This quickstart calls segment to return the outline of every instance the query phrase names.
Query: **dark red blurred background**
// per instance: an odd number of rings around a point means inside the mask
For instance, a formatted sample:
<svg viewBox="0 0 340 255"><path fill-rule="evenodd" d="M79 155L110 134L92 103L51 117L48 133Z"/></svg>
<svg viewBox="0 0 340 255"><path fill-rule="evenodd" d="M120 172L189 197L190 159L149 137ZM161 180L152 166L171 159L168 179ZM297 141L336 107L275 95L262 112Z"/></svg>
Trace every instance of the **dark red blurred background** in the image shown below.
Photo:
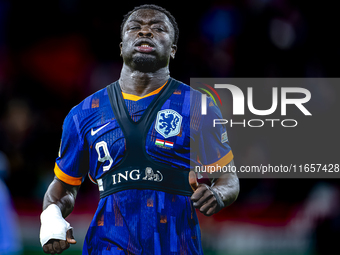
<svg viewBox="0 0 340 255"><path fill-rule="evenodd" d="M0 150L3 155L0 159L0 174L10 193L13 207L18 217L21 245L13 249L26 254L40 254L39 239L39 218L44 193L53 177L53 169L59 146L63 120L71 108L89 95L119 78L122 62L119 55L120 27L123 16L135 6L146 3L142 1L119 2L115 1L82 1L78 0L32 1L0 0ZM214 1L186 3L177 1L154 2L169 10L177 20L180 31L178 49L175 60L170 63L171 76L188 84L191 77L338 77L338 67L340 38L337 34L340 16L335 2L272 0ZM241 179L241 193L235 204L211 218L201 217L203 243L207 254L340 254L336 240L340 233L339 188L339 180L291 179ZM71 224L78 226L79 236L84 236L91 214L95 211L98 198L97 188L87 179L81 189L73 215L70 219ZM256 154L246 139L235 138L238 132L228 134L236 159L241 154ZM338 100L334 90L328 97ZM271 153L264 150L262 157L269 157ZM81 242L73 251L81 250ZM338 109L332 108L332 114L338 113Z"/></svg>

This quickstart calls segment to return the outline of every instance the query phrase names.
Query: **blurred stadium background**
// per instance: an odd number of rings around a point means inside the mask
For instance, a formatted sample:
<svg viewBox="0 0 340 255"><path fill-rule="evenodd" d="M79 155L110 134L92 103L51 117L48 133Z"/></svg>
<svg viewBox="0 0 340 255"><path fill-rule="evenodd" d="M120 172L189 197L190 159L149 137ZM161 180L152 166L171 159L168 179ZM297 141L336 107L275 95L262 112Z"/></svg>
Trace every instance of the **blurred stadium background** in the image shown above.
<svg viewBox="0 0 340 255"><path fill-rule="evenodd" d="M118 78L122 64L119 54L119 30L123 15L145 1L84 1L76 0L34 1L0 0L0 236L0 254L43 254L39 241L39 216L41 212L43 195L52 179L54 163L59 147L62 123L69 110L87 96ZM340 38L337 34L340 19L336 2L272 0L257 0L223 1L211 0L186 4L182 1L152 2L166 8L176 17L180 30L177 57L170 65L171 76L188 84L191 77L339 77ZM206 254L228 255L287 254L340 254L338 239L340 232L339 179L240 179L241 191L237 202L216 215L209 218L199 215L202 229L202 240ZM270 150L286 139L282 136L278 141L262 142L264 134L240 132L229 130L230 141L234 152L236 164L250 165L260 162L280 162L284 159L290 163L285 154L275 155ZM80 190L74 211L68 220L73 227L78 244L69 249L65 254L80 254L83 240L98 201L98 189L87 179ZM337 97L339 90L332 87L325 87L316 93L323 95L327 104L314 106L321 116L338 116ZM325 139L316 149L322 154L325 147L332 152L321 163L333 163L339 156L339 146L327 147L329 140L338 145L339 135ZM319 134L311 133L308 138L294 140L291 146L297 146L316 136L327 136L326 131ZM313 163L300 146L301 152L294 160L302 155L303 163ZM303 134L309 130L299 130Z"/></svg>

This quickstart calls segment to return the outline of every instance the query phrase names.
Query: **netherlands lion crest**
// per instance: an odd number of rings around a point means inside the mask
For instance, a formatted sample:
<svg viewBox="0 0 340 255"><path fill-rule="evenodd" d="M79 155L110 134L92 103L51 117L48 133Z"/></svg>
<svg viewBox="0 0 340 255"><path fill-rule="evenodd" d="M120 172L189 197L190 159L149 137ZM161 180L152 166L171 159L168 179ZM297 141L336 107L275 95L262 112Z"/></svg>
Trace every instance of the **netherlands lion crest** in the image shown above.
<svg viewBox="0 0 340 255"><path fill-rule="evenodd" d="M166 138L178 135L180 132L182 120L182 116L178 113L175 111L171 109L165 109L167 110L162 110L158 112L155 127L156 131L160 134L165 138Z"/></svg>
<svg viewBox="0 0 340 255"><path fill-rule="evenodd" d="M153 169L150 167L146 167L145 172L145 177L143 177L143 180L147 180L161 182L163 180L163 176L159 170L155 171L158 173L154 173Z"/></svg>

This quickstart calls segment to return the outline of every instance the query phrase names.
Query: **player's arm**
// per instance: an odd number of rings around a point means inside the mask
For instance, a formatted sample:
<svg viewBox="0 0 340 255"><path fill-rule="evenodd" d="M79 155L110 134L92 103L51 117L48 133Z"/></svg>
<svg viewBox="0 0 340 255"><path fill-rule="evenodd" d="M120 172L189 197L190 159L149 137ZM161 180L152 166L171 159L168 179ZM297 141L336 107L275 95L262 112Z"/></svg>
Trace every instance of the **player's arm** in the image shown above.
<svg viewBox="0 0 340 255"><path fill-rule="evenodd" d="M49 186L45 194L43 202L43 210L45 210L48 206L52 204L56 204L60 209L62 213L62 216L65 218L71 213L74 207L75 201L76 196L80 186L81 185L77 186L70 185L62 181L55 176L54 179Z"/></svg>
<svg viewBox="0 0 340 255"><path fill-rule="evenodd" d="M236 173L230 172L222 174L219 178L213 179L211 187L206 184L199 184L195 190L194 186L195 191L191 197L194 207L199 209L204 215L209 216L219 211L225 207L233 203L236 199L239 193L239 181ZM233 160L226 166L230 167L234 166L234 162ZM190 181L191 185L195 186L194 182Z"/></svg>
<svg viewBox="0 0 340 255"><path fill-rule="evenodd" d="M49 186L45 194L43 204L43 211L41 215L41 224L40 238L43 249L44 252L50 254L60 253L69 248L70 244L75 244L76 242L73 236L72 229L69 223L64 219L73 211L76 196L80 186L75 186L67 184L56 177L55 177Z"/></svg>
<svg viewBox="0 0 340 255"><path fill-rule="evenodd" d="M209 101L206 115L202 115L200 131L197 138L198 148L198 154L201 164L206 166L213 165L217 165L230 170L234 169L233 155L229 146L227 133L225 125L213 126L213 119L222 119L222 115L218 107L213 102L211 98L207 98ZM199 184L191 197L194 207L199 209L204 214L208 216L218 212L235 201L239 192L239 181L237 175L231 171L222 174L217 178L212 180L211 186L204 184ZM191 174L194 178L189 178L190 182L197 177ZM214 175L219 174L216 171Z"/></svg>

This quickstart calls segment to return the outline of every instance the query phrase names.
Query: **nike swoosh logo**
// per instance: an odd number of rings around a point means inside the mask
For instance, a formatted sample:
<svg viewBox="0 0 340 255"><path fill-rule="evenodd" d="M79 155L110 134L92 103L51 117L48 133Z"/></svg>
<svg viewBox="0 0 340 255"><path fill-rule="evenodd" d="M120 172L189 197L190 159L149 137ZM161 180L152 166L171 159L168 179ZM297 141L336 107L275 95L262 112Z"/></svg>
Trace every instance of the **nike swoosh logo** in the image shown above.
<svg viewBox="0 0 340 255"><path fill-rule="evenodd" d="M91 135L93 136L105 127L110 124L110 122L108 123L103 126L99 128L94 131L92 127L91 131Z"/></svg>

